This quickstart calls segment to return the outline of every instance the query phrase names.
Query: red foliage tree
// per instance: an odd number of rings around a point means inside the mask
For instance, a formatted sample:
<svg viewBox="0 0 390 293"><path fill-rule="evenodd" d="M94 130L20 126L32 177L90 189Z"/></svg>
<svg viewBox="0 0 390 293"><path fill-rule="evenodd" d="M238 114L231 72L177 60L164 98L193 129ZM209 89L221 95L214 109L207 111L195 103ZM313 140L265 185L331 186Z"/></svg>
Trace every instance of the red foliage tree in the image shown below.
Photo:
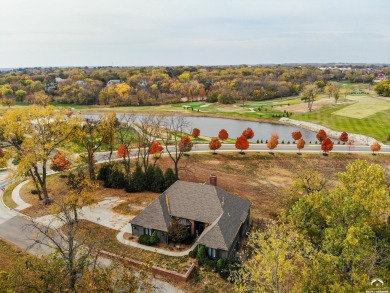
<svg viewBox="0 0 390 293"><path fill-rule="evenodd" d="M178 144L180 152L187 152L191 151L193 144L189 136L185 135L181 138L181 139Z"/></svg>
<svg viewBox="0 0 390 293"><path fill-rule="evenodd" d="M249 148L249 143L246 137L242 135L243 136L238 137L236 141L235 146L237 149L241 150L240 152L241 154L245 153L242 151L245 150Z"/></svg>
<svg viewBox="0 0 390 293"><path fill-rule="evenodd" d="M322 143L322 142L326 140L327 136L326 132L322 129L320 130L319 131L316 136L318 141Z"/></svg>
<svg viewBox="0 0 390 293"><path fill-rule="evenodd" d="M125 158L129 156L130 152L129 150L125 145L121 144L120 146L119 144L118 151L118 157L121 158Z"/></svg>
<svg viewBox="0 0 390 293"><path fill-rule="evenodd" d="M292 137L294 141L297 141L301 139L302 137L302 135L300 131L295 131L293 132L292 133Z"/></svg>
<svg viewBox="0 0 390 293"><path fill-rule="evenodd" d="M246 137L248 139L252 139L254 137L254 133L252 129L248 127L247 129L243 131L242 136Z"/></svg>
<svg viewBox="0 0 390 293"><path fill-rule="evenodd" d="M302 138L298 140L297 143L297 148L299 151L300 153L300 150L304 148L305 144L305 142Z"/></svg>
<svg viewBox="0 0 390 293"><path fill-rule="evenodd" d="M198 128L194 128L192 131L192 137L197 138L198 138L200 134L200 130Z"/></svg>
<svg viewBox="0 0 390 293"><path fill-rule="evenodd" d="M219 139L223 141L227 139L228 139L228 132L224 129L223 129L219 132L218 137Z"/></svg>
<svg viewBox="0 0 390 293"><path fill-rule="evenodd" d="M216 154L216 150L220 148L221 147L221 143L219 139L217 138L212 138L210 142L209 141L209 146L210 150L213 150L214 152L214 154Z"/></svg>
<svg viewBox="0 0 390 293"><path fill-rule="evenodd" d="M277 146L279 142L278 140L279 138L278 134L274 134L276 133L272 134L271 135L271 136L267 143L267 147L271 150L275 149Z"/></svg>
<svg viewBox="0 0 390 293"><path fill-rule="evenodd" d="M70 168L71 164L70 162L63 153L59 152L58 152L53 156L52 161L50 168L53 170L58 172L58 171L62 173Z"/></svg>
<svg viewBox="0 0 390 293"><path fill-rule="evenodd" d="M387 141L390 141L390 133L387 139Z"/></svg>
<svg viewBox="0 0 390 293"><path fill-rule="evenodd" d="M331 151L333 148L334 143L327 137L326 139L325 137L325 141L324 139L321 145L321 148L325 154Z"/></svg>
<svg viewBox="0 0 390 293"><path fill-rule="evenodd" d="M149 153L152 154L152 155L161 153L164 148L160 143L161 142L155 141L154 140L151 144L150 148L149 149Z"/></svg>
<svg viewBox="0 0 390 293"><path fill-rule="evenodd" d="M373 143L370 147L374 155L374 153L380 151L381 147L381 146L378 142L374 142L376 143Z"/></svg>
<svg viewBox="0 0 390 293"><path fill-rule="evenodd" d="M339 138L339 142L340 141L344 143L347 143L348 141L348 133L344 132L342 132Z"/></svg>

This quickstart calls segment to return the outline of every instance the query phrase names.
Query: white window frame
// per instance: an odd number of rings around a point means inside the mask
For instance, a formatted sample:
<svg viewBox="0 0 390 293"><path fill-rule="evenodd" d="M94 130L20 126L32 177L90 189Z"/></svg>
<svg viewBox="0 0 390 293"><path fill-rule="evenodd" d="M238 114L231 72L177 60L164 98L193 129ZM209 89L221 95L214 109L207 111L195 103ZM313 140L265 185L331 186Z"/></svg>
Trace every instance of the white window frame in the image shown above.
<svg viewBox="0 0 390 293"><path fill-rule="evenodd" d="M150 236L151 236L153 232L152 229L144 228L144 234Z"/></svg>

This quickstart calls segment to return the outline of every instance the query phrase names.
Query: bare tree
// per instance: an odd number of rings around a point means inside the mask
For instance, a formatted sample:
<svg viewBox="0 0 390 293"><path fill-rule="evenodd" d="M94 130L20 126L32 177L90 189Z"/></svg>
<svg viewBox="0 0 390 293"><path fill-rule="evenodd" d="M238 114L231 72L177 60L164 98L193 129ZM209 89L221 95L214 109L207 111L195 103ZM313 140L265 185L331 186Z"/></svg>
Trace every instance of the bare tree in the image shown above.
<svg viewBox="0 0 390 293"><path fill-rule="evenodd" d="M180 115L174 115L166 117L162 124L164 128L165 132L161 138L168 154L174 164L174 168L176 177L178 177L178 172L179 170L178 165L181 158L184 153L185 149L181 148L179 143L183 134L184 130L189 127L189 124L185 117Z"/></svg>
<svg viewBox="0 0 390 293"><path fill-rule="evenodd" d="M140 117L137 121L135 126L137 135L137 139L136 141L138 150L137 157L137 163L142 166L145 172L149 166L150 148L153 142L157 137L161 137L161 127L164 121L164 117L160 115L145 115Z"/></svg>
<svg viewBox="0 0 390 293"><path fill-rule="evenodd" d="M136 136L134 134L135 121L137 120L137 115L133 114L125 114L119 117L118 136L119 143L123 146L126 151L124 152L122 157L125 170L127 178L130 179L131 173L131 157L130 150L133 144L136 140Z"/></svg>

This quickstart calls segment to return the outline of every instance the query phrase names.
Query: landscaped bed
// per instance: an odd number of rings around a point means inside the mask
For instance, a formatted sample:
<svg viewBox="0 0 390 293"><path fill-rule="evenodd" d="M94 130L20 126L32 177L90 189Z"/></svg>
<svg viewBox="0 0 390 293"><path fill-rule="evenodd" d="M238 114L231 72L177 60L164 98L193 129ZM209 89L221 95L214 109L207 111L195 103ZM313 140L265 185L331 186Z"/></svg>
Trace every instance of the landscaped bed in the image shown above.
<svg viewBox="0 0 390 293"><path fill-rule="evenodd" d="M102 249L119 255L124 256L143 262L158 266L170 270L185 273L193 261L188 258L188 256L180 257L171 257L152 252L147 251L137 248L120 243L116 238L118 231L116 231L88 221L80 220L80 224L78 232L77 239L83 239L87 235L90 240L95 245L97 249Z"/></svg>

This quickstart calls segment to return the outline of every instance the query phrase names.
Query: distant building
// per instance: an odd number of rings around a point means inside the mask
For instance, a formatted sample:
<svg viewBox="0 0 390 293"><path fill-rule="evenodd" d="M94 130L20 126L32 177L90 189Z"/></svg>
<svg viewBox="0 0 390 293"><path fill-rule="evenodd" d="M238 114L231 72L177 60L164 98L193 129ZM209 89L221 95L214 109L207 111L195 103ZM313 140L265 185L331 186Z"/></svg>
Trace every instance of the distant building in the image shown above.
<svg viewBox="0 0 390 293"><path fill-rule="evenodd" d="M146 80L147 79L142 79L144 80L140 80L138 83L138 87L146 87L148 84Z"/></svg>
<svg viewBox="0 0 390 293"><path fill-rule="evenodd" d="M59 77L56 77L55 80L56 83L60 83L66 81L66 79L63 79Z"/></svg>
<svg viewBox="0 0 390 293"><path fill-rule="evenodd" d="M120 84L121 82L121 80L111 80L107 82L107 86L115 85L116 84Z"/></svg>

